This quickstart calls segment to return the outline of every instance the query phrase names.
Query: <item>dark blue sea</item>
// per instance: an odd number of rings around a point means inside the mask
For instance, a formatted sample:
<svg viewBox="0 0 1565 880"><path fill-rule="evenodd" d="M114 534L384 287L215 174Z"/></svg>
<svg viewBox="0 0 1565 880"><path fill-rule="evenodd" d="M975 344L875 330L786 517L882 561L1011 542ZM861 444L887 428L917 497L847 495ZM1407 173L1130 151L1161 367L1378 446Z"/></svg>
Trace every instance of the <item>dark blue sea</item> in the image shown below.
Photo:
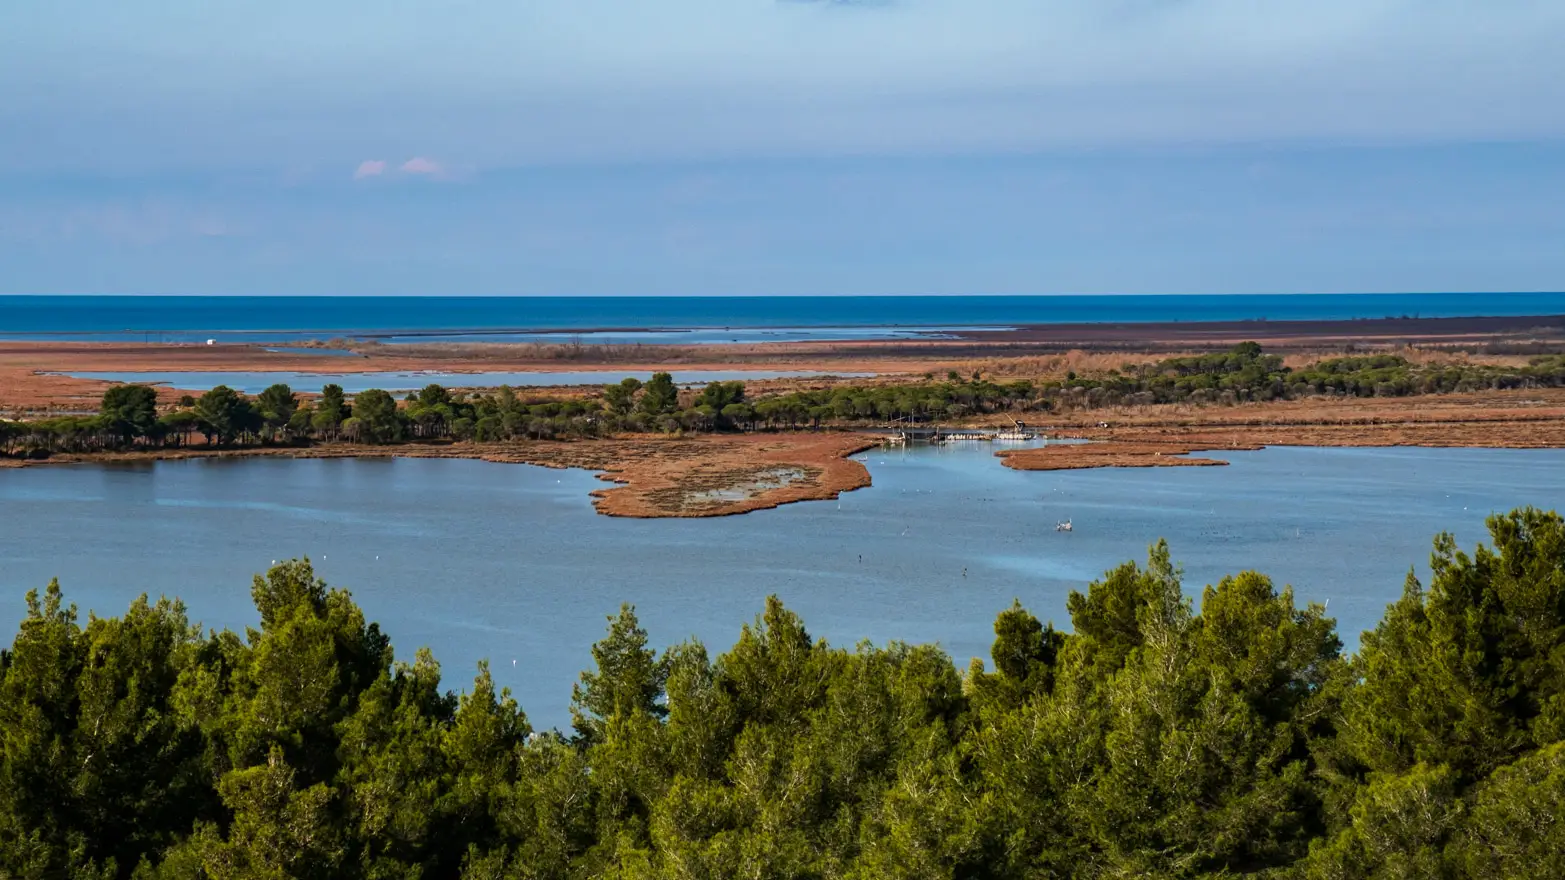
<svg viewBox="0 0 1565 880"><path fill-rule="evenodd" d="M1412 294L787 297L303 297L0 296L0 338L185 340L221 336L225 341L262 342L345 336L402 338L505 338L528 335L583 335L606 341L711 342L858 338L894 335L938 335L945 329L1055 323L1362 319L1409 316L1423 317L1565 315L1565 293Z"/></svg>

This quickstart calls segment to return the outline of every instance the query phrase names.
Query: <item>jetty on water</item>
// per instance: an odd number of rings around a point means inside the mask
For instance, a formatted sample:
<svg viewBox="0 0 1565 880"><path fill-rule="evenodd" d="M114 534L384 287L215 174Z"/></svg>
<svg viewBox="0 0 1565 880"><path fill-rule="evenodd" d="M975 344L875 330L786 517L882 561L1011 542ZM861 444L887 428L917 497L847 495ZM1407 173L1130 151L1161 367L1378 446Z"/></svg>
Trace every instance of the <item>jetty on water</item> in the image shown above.
<svg viewBox="0 0 1565 880"><path fill-rule="evenodd" d="M940 444L958 442L1024 441L1042 438L1041 434L1026 429L1023 423L1018 422L1015 428L992 431L968 429L946 429L937 425L893 424L887 426L887 443L893 445L912 443Z"/></svg>

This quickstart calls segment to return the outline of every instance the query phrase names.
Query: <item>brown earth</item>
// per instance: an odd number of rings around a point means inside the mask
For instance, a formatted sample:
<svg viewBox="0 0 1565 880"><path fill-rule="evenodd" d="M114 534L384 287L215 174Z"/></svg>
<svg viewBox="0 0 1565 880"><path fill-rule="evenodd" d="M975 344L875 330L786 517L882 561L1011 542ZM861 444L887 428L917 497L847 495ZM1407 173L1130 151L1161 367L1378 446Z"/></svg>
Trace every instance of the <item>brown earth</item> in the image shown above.
<svg viewBox="0 0 1565 880"><path fill-rule="evenodd" d="M389 456L421 458L458 458L600 471L600 478L620 485L592 492L597 510L605 515L631 517L699 517L733 515L799 501L826 500L872 483L866 467L848 456L878 444L879 439L868 435L839 432L703 435L693 437L631 436L603 440L522 442L498 444L408 444L390 447L341 443L310 446L225 449L205 446L83 455L59 455L43 460L0 459L0 468L44 464L149 462L157 460L267 456L310 458Z"/></svg>
<svg viewBox="0 0 1565 880"><path fill-rule="evenodd" d="M1062 445L999 453L1007 466L1029 471L1112 466L1173 466L1225 463L1219 460L1183 457L1192 452L1231 449L1252 450L1274 445L1359 447L1394 446L1519 448L1565 448L1565 389L1537 389L1383 399L1322 399L1229 406L1191 406L1104 410L1040 422L1035 427L1052 436L1100 441L1083 445Z"/></svg>

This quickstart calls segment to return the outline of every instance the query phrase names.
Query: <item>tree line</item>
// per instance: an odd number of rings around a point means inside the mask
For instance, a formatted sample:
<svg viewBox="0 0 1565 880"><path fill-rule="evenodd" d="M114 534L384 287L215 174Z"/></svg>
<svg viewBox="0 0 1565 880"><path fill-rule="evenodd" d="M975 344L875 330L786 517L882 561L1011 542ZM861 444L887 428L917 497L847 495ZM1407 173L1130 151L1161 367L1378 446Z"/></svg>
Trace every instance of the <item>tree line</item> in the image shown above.
<svg viewBox="0 0 1565 880"><path fill-rule="evenodd" d="M775 597L723 654L692 640L655 652L629 606L613 616L571 694L571 730L539 731L483 664L465 694L443 690L440 667L426 650L403 663L346 591L326 587L303 560L275 566L251 586L259 621L243 633L200 631L178 601L138 599L122 617L81 619L55 583L27 595L28 614L0 661L0 878L160 878L1053 878L1058 877L1559 878L1565 867L1565 520L1530 508L1489 519L1490 546L1462 553L1448 535L1435 539L1430 583L1412 579L1355 655L1345 656L1332 619L1254 571L1226 577L1190 601L1164 544L1068 597L1070 632L1054 628L1018 604L998 614L990 659L959 671L937 646L835 647L817 638Z"/></svg>
<svg viewBox="0 0 1565 880"><path fill-rule="evenodd" d="M399 401L384 390L369 389L348 397L339 385L327 384L315 399L302 399L288 384L274 384L251 398L221 384L198 397L185 395L171 411L160 412L156 388L124 383L107 388L97 414L25 421L0 421L0 454L26 456L188 446L199 435L205 443L225 446L296 445L328 440L386 445L421 440L491 441L591 437L623 432L732 430L758 425L742 382L712 382L697 391L682 392L668 372L657 372L645 383L633 378L604 387L597 398L525 399L507 385L492 392L467 393L431 384Z"/></svg>
<svg viewBox="0 0 1565 880"><path fill-rule="evenodd" d="M1455 392L1565 386L1565 355L1536 356L1525 366L1455 364L1417 365L1398 355L1352 356L1326 359L1297 370L1284 366L1280 357L1265 354L1258 343L1245 342L1224 353L1165 359L1088 376L1069 373L1061 379L1038 382L1027 380L996 382L975 374L966 379L951 371L943 382L928 376L920 383L851 385L772 396L754 406L757 417L767 425L846 424L909 418L917 420L958 420L975 414L1003 412L1070 412L1108 407L1182 403L1225 404L1318 397L1398 397Z"/></svg>
<svg viewBox="0 0 1565 880"><path fill-rule="evenodd" d="M327 384L317 398L303 400L286 384L275 384L251 399L224 385L182 401L172 411L160 413L155 389L140 385L114 385L105 392L98 414L0 423L0 452L12 456L189 445L197 434L217 445L296 444L335 440L379 444L424 440L491 441L605 436L625 432L695 432L867 426L895 421L956 421L979 414L1076 411L1119 405L1150 405L1186 402L1220 404L1314 397L1392 397L1477 390L1565 386L1565 355L1534 357L1527 366L1461 365L1418 366L1395 354L1330 358L1294 371L1250 341L1223 353L1166 359L1087 377L1071 373L1059 380L995 382L977 373L965 378L951 371L944 381L857 383L750 398L744 382L713 382L696 391L680 389L669 372L657 372L645 383L633 378L605 386L596 395L566 399L522 398L509 386L490 392L458 392L433 384L398 401L385 390L366 390L348 399L339 385Z"/></svg>
<svg viewBox="0 0 1565 880"><path fill-rule="evenodd" d="M106 391L97 414L0 423L0 448L8 455L45 455L58 452L83 452L187 446L199 435L205 443L219 445L299 445L322 440L386 444L422 439L497 440L524 437L587 436L597 433L601 404L591 400L523 400L508 386L489 394L463 394L432 384L399 402L385 390L369 389L348 397L339 385L327 384L315 399L301 399L289 385L278 383L251 398L221 384L198 397L184 396L172 411L160 413L155 389L141 385L114 385Z"/></svg>

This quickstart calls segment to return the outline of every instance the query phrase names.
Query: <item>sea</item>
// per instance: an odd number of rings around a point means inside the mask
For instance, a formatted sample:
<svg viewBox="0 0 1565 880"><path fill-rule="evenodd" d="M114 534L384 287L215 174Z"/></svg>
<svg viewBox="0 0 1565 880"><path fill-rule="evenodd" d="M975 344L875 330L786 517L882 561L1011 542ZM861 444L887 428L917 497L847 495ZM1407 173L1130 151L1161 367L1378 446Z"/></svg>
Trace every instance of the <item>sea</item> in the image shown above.
<svg viewBox="0 0 1565 880"><path fill-rule="evenodd" d="M1342 320L1402 317L1565 315L1565 292L1541 293L1480 293L1181 295L655 297L395 297L187 296L0 296L0 339L187 341L216 338L232 342L284 342L349 336L404 341L462 338L482 339L586 337L599 342L737 342L941 335L950 329L1064 323Z"/></svg>

